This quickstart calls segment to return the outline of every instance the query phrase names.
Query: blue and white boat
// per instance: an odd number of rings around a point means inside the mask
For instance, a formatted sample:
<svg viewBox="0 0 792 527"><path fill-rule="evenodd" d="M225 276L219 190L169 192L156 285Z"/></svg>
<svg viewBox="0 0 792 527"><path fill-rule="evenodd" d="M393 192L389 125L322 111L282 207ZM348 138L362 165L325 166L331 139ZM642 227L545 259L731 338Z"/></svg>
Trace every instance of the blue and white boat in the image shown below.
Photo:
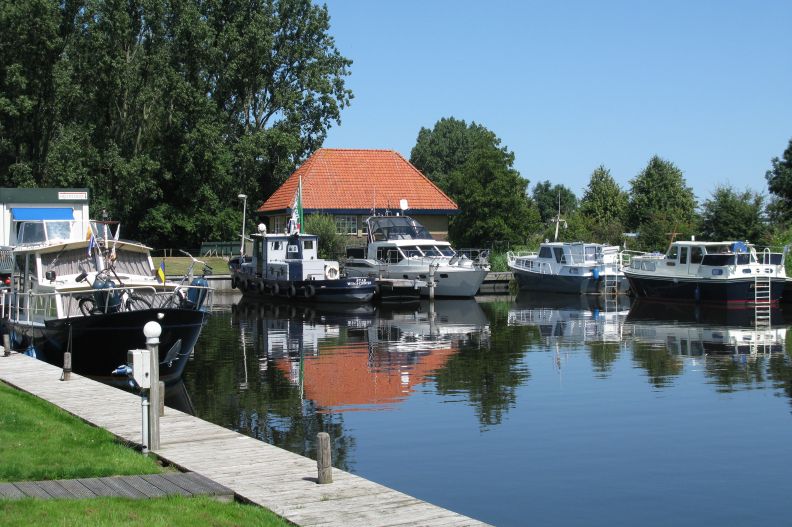
<svg viewBox="0 0 792 527"><path fill-rule="evenodd" d="M546 242L540 244L538 252L519 253L507 252L508 265L522 290L555 293L584 294L627 293L628 283L620 267L620 247L604 244L577 242Z"/></svg>

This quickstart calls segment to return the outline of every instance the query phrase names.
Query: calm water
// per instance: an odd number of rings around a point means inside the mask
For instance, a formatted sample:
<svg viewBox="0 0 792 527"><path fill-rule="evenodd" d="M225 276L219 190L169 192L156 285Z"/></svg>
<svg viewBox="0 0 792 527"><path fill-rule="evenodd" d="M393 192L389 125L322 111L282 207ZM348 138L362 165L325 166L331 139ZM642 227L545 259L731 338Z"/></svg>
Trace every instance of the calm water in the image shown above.
<svg viewBox="0 0 792 527"><path fill-rule="evenodd" d="M197 416L303 455L313 456L316 432L328 431L333 439L334 465L431 502L497 525L721 525L789 524L792 456L792 341L785 343L790 323L776 311L773 329L757 347L749 324L752 314L651 304L604 305L576 297L543 297L522 296L489 302L446 300L397 309L296 307L243 301L211 317L185 373L185 388Z"/></svg>

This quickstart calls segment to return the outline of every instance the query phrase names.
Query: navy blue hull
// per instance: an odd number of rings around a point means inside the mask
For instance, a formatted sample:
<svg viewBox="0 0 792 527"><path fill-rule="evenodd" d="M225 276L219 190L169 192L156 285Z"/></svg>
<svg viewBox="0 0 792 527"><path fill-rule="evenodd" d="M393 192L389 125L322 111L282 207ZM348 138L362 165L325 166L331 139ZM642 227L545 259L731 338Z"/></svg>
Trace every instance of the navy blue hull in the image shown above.
<svg viewBox="0 0 792 527"><path fill-rule="evenodd" d="M232 285L242 291L245 296L256 297L270 296L316 302L343 303L369 302L375 295L375 284L372 278L343 278L335 280L280 281L255 278L234 272L232 276Z"/></svg>
<svg viewBox="0 0 792 527"><path fill-rule="evenodd" d="M572 294L603 294L605 285L603 278L596 280L589 276L565 276L527 272L519 270L512 269L514 275L521 290L553 293ZM623 276L619 281L618 291L621 293L626 293L628 286L626 279Z"/></svg>
<svg viewBox="0 0 792 527"><path fill-rule="evenodd" d="M63 366L63 355L67 351L71 338L72 372L93 377L109 377L114 369L127 362L127 352L132 349L146 348L143 327L148 321L157 321L162 327L159 349L160 359L160 379L167 384L178 382L200 333L206 316L204 312L184 309L149 309L145 310L51 320L42 325L32 325L22 322L6 321L12 340L12 344L16 349L25 350L35 357L57 366ZM168 357L168 352L173 349L174 353ZM166 357L173 360L165 362Z"/></svg>
<svg viewBox="0 0 792 527"><path fill-rule="evenodd" d="M662 278L651 278L628 275L631 290L637 297L682 301L722 304L727 303L743 304L755 302L754 283L754 278L740 280L690 280ZM782 296L784 285L784 279L774 279L771 283L771 302L777 303Z"/></svg>

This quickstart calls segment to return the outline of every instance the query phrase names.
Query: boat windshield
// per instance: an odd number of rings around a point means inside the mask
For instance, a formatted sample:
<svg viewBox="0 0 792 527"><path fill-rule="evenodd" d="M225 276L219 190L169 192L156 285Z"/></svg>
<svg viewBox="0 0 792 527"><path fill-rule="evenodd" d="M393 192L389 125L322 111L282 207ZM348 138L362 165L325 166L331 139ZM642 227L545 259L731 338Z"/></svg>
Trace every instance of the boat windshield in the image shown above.
<svg viewBox="0 0 792 527"><path fill-rule="evenodd" d="M424 256L420 249L416 246L401 246L400 248L403 253L405 257L419 257Z"/></svg>
<svg viewBox="0 0 792 527"><path fill-rule="evenodd" d="M30 222L23 222L20 227L19 234L19 243L24 244L69 240L71 236L72 221L32 221Z"/></svg>
<svg viewBox="0 0 792 527"><path fill-rule="evenodd" d="M433 245L422 245L418 248L427 256L434 257L443 256L443 254ZM452 253L453 256L453 250ZM452 255L447 255L450 256Z"/></svg>
<svg viewBox="0 0 792 527"><path fill-rule="evenodd" d="M456 254L454 250L449 246L438 246L439 251L443 256L452 257Z"/></svg>
<svg viewBox="0 0 792 527"><path fill-rule="evenodd" d="M426 228L418 222L407 216L383 216L381 217L373 217L368 220L369 226L369 230L372 240L376 241L393 240L432 239L432 236Z"/></svg>

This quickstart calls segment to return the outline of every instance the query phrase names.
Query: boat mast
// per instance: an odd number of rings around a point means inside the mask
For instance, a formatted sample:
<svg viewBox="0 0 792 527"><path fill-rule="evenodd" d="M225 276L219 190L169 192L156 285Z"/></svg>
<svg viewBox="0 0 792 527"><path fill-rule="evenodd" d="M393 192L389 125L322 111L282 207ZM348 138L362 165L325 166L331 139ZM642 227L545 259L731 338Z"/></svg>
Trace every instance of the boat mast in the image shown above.
<svg viewBox="0 0 792 527"><path fill-rule="evenodd" d="M557 215L554 220L555 224L554 242L557 241L558 236L559 232L559 225L563 222L565 230L567 227L567 223L565 219L561 218L561 209L560 190L558 193L558 211Z"/></svg>

